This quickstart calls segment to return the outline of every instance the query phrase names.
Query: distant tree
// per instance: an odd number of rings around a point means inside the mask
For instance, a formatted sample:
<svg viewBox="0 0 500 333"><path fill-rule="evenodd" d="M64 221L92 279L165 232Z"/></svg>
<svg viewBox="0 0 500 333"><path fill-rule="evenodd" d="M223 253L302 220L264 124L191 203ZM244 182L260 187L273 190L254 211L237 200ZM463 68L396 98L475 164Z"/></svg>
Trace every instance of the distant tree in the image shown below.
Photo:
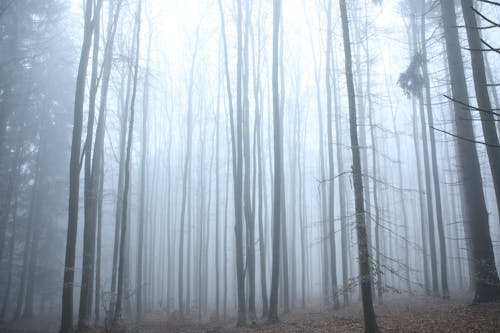
<svg viewBox="0 0 500 333"><path fill-rule="evenodd" d="M281 210L282 206L281 199L282 181L281 148L281 129L278 78L278 69L280 18L281 14L281 0L273 0L273 44L272 77L273 123L274 157L274 183L273 206L273 231L272 254L272 265L271 288L270 300L268 318L269 322L278 322L278 295L279 275L280 253Z"/></svg>
<svg viewBox="0 0 500 333"><path fill-rule="evenodd" d="M125 283L126 265L126 246L128 246L127 237L127 222L129 194L130 180L131 156L131 149L132 145L135 111L135 104L137 89L139 67L140 45L141 19L141 10L142 0L138 0L135 23L135 44L134 69L132 95L130 105L130 116L128 132L127 145L125 164L125 170L123 194L123 202L121 220L121 232L118 272L117 295L113 318L113 326L116 326L122 318L122 300L124 296L124 291L129 288L124 288Z"/></svg>
<svg viewBox="0 0 500 333"><path fill-rule="evenodd" d="M332 1L328 0L327 15L326 54L325 58L326 64L325 70L326 96L326 102L327 136L328 140L327 142L329 179L328 180L328 199L327 203L328 209L328 225L329 231L328 236L330 247L330 262L333 306L338 309L339 305L339 301L337 279L336 251L334 213L335 200L334 196L335 192L334 179L335 179L334 160L332 103L331 77L332 51L332 5Z"/></svg>

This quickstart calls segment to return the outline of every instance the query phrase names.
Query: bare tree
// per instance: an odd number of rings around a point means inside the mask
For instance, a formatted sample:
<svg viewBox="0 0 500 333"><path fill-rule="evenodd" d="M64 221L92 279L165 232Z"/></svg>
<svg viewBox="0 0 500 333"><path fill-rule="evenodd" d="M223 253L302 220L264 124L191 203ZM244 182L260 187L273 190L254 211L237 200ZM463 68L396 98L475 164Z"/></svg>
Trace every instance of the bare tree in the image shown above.
<svg viewBox="0 0 500 333"><path fill-rule="evenodd" d="M463 105L468 103L468 96L463 63L460 47L454 4L449 1L440 0L449 71L452 84L452 92L454 100L454 113L456 129L458 138L458 155L460 171L460 178L463 187L467 214L464 223L470 226L472 250L472 258L475 270L475 291L474 302L479 303L498 299L500 295L499 278L495 263L493 248L489 228L488 220L489 220L484 197L483 185L477 150L474 141L474 130L467 109L464 110Z"/></svg>
<svg viewBox="0 0 500 333"><path fill-rule="evenodd" d="M361 293L363 308L365 332L375 333L379 332L373 307L371 286L370 257L368 250L364 208L363 189L363 181L361 171L361 167L356 114L356 107L354 86L352 68L352 60L350 39L349 32L349 25L345 0L339 0L341 14L345 59L346 78L348 93L350 134L353 164L352 170L355 195L356 227L358 242L359 264L360 275Z"/></svg>

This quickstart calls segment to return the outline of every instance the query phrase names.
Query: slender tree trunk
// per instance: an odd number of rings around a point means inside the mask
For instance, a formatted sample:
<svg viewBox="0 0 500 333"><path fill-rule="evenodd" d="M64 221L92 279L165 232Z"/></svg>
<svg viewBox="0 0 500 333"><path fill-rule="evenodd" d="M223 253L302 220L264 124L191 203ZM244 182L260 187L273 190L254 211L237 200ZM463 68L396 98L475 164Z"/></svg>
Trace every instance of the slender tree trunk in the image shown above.
<svg viewBox="0 0 500 333"><path fill-rule="evenodd" d="M242 0L237 0L237 27L238 43L236 91L237 91L236 113L236 142L234 142L235 148L237 155L233 155L233 159L236 159L236 170L234 182L235 218L236 257L237 290L238 302L238 313L237 326L242 326L246 325L246 312L244 264L243 251L243 203L242 199L243 179L243 135L242 130L243 123L242 78L243 65L242 44L243 33L242 30L243 15L242 10Z"/></svg>
<svg viewBox="0 0 500 333"><path fill-rule="evenodd" d="M138 238L136 281L137 305L137 320L140 321L142 319L143 311L142 280L143 276L143 267L144 269L143 260L144 226L146 222L145 203L146 191L145 193L146 173L146 157L148 145L148 118L149 96L149 71L151 42L151 34L150 32L148 41L147 58L146 72L145 74L144 87L142 125L142 145L141 152L140 191Z"/></svg>
<svg viewBox="0 0 500 333"><path fill-rule="evenodd" d="M363 305L365 332L370 333L375 333L379 332L373 307L371 287L372 281L370 270L370 256L368 251L363 194L363 180L361 170L360 154L357 129L355 95L352 70L352 60L348 18L346 4L346 0L339 0L341 16L345 57L346 80L348 92L350 132L353 162L353 166L352 170L355 195L356 223L356 228L358 239L359 265L360 275L361 293Z"/></svg>
<svg viewBox="0 0 500 333"><path fill-rule="evenodd" d="M115 220L115 225L113 249L113 256L111 280L111 292L114 298L116 298L117 270L118 270L119 250L121 237L120 233L121 227L121 215L123 203L123 187L124 177L125 153L126 143L127 123L129 116L129 106L130 89L132 78L132 71L129 65L127 65L126 92L125 103L120 103L121 114L120 115L120 132L119 155L119 161L118 182L116 199ZM123 95L123 90L124 80L122 80L120 95ZM110 308L113 309L115 300L113 300Z"/></svg>
<svg viewBox="0 0 500 333"><path fill-rule="evenodd" d="M332 47L332 19L331 15L332 0L328 0L327 19L327 24L326 73L325 80L326 84L327 116L328 157L329 170L328 189L328 219L329 231L331 280L332 284L332 293L333 305L336 310L339 306L339 300L337 288L336 247L334 222L335 218L334 213L335 200L334 196L335 190L334 182L335 176L334 166L333 139L332 97L331 96L331 79Z"/></svg>
<svg viewBox="0 0 500 333"><path fill-rule="evenodd" d="M249 38L251 22L249 1L245 1L245 13L244 44L242 58L243 71L242 80L242 118L243 154L243 163L242 167L244 171L243 178L243 211L245 219L247 243L246 259L246 263L248 271L248 318L252 323L256 323L255 296L255 231L254 210L253 212L250 193L251 187L251 155L250 138L249 93L249 79L250 75L249 66L249 49L250 47Z"/></svg>
<svg viewBox="0 0 500 333"><path fill-rule="evenodd" d="M339 193L341 232L341 246L342 254L341 258L342 262L342 283L343 285L342 292L344 304L349 302L348 272L349 260L348 238L347 207L345 190L345 183L343 155L342 151L343 145L341 122L341 109L339 97L336 70L335 54L332 51L332 66L331 77L334 96L335 120L335 131L337 147L336 151L338 170L338 174L341 175L338 179Z"/></svg>
<svg viewBox="0 0 500 333"><path fill-rule="evenodd" d="M36 264L36 253L38 243L40 228L40 224L43 219L40 216L40 205L39 201L41 200L40 181L40 162L41 154L40 149L37 153L35 166L34 181L30 200L28 220L28 224L26 228L26 234L23 251L22 272L18 293L17 302L14 314L14 319L20 319L21 316L26 317L32 316L32 302L33 284L29 283L31 279L34 284L34 271Z"/></svg>
<svg viewBox="0 0 500 333"><path fill-rule="evenodd" d="M135 57L133 85L130 107L130 119L128 131L127 150L125 164L125 175L123 193L123 202L121 222L121 235L118 272L118 286L116 302L113 320L113 326L116 326L122 318L122 299L124 295L124 276L128 270L128 264L126 269L125 246L126 245L128 204L129 196L131 157L131 152L135 112L135 103L137 90L137 86L139 66L140 44L141 18L141 9L142 1L139 0L136 15L136 23L135 32L136 36L135 45Z"/></svg>
<svg viewBox="0 0 500 333"><path fill-rule="evenodd" d="M8 274L6 286L5 293L0 314L0 320L5 320L8 305L11 291L13 272L13 266L15 246L16 241L17 221L17 206L18 202L17 189L16 185L16 190L14 194L14 201L13 206L11 211L12 219L12 223L11 238L9 242L9 250L8 265L7 274Z"/></svg>
<svg viewBox="0 0 500 333"><path fill-rule="evenodd" d="M186 151L183 175L183 187L181 209L180 232L179 254L178 289L179 310L182 316L185 314L186 310L184 302L183 290L184 278L184 239L185 219L186 210L191 208L186 204L188 192L188 183L191 166L192 133L193 128L192 121L192 101L194 78L195 59L196 59L198 39L196 41L196 46L193 54L190 73L190 81L188 91L187 129L186 144ZM190 229L190 225L188 221L188 229Z"/></svg>
<svg viewBox="0 0 500 333"><path fill-rule="evenodd" d="M73 129L70 162L70 180L68 218L68 224L65 259L62 300L61 326L60 333L69 333L73 331L73 290L75 263L76 241L78 217L79 187L80 163L80 152L83 117L83 107L85 95L85 89L90 50L93 32L92 16L93 6L93 1L87 1L85 11L85 15L84 34L77 77L74 110L74 124Z"/></svg>
<svg viewBox="0 0 500 333"><path fill-rule="evenodd" d="M100 319L101 291L101 267L102 231L103 209L103 204L104 162L104 158L100 163L99 170L100 168L99 177L98 204L97 211L97 233L96 256L96 260L95 267L96 265L95 288L95 306L94 311L95 327L99 324Z"/></svg>
<svg viewBox="0 0 500 333"><path fill-rule="evenodd" d="M430 127L431 158L434 188L436 211L436 220L438 233L441 271L440 273L443 298L449 298L447 264L447 258L443 216L441 198L440 180L437 161L437 152L435 134L433 129L434 127L431 96L430 93L430 86L427 59L426 33L425 28L426 24L424 12L421 16L421 32L420 36L423 61L422 66L425 89L428 126Z"/></svg>
<svg viewBox="0 0 500 333"><path fill-rule="evenodd" d="M282 288L283 292L283 307L284 313L288 313L290 309L290 300L289 293L290 289L289 284L289 271L288 267L289 263L288 255L287 232L287 227L286 200L284 163L283 135L284 131L283 128L285 104L285 93L284 62L284 45L283 28L280 31L280 38L282 42L279 45L279 65L282 69L280 72L280 103L279 101L280 111L280 142L281 174L281 230L282 258L283 272L282 276L283 280ZM281 7L280 20L282 25L283 19L282 11L283 7Z"/></svg>
<svg viewBox="0 0 500 333"><path fill-rule="evenodd" d="M272 269L270 303L268 318L268 322L278 322L278 294L279 272L280 252L281 206L281 183L282 179L281 150L281 130L278 78L278 64L279 38L281 7L281 0L273 0L273 49L272 72L273 111L273 123L274 131L273 135L274 145L274 184L273 207L273 242Z"/></svg>
<svg viewBox="0 0 500 333"><path fill-rule="evenodd" d="M377 280L376 284L377 294L377 299L380 305L383 300L383 287L382 274L381 259L380 236L380 227L382 223L380 217L379 196L377 183L378 181L377 171L378 167L377 158L377 144L375 134L375 126L373 118L373 110L371 86L371 64L369 42L368 28L366 25L364 31L365 42L364 49L365 49L366 67L366 86L367 106L372 155L372 174L373 200L375 215L374 214L375 229L375 261ZM367 17L367 4L365 0L365 14ZM370 219L374 218L369 214ZM368 169L368 165L364 166Z"/></svg>
<svg viewBox="0 0 500 333"><path fill-rule="evenodd" d="M215 192L216 196L215 201L215 298L216 320L219 320L220 316L220 267L220 218L220 175L219 171L220 149L220 107L221 85L220 73L219 75L217 95L216 120L215 129L216 133L215 152Z"/></svg>
<svg viewBox="0 0 500 333"><path fill-rule="evenodd" d="M263 186L263 175L262 146L262 135L261 131L262 117L262 109L260 105L262 101L260 94L261 56L261 23L260 21L261 3L259 0L259 7L258 11L259 15L257 25L258 29L257 42L257 57L255 56L254 33L251 29L253 51L252 55L253 65L254 93L255 112L254 139L254 195L253 206L258 205L258 223L259 243L260 265L260 277L262 306L262 318L267 317L268 313L267 277L266 268L266 241L264 236L263 215L264 211ZM256 203L255 194L256 190L255 188L257 182L258 191L258 203ZM255 208L254 210L254 219L255 217Z"/></svg>
<svg viewBox="0 0 500 333"><path fill-rule="evenodd" d="M93 287L95 255L96 217L96 201L97 189L92 189L92 148L95 120L97 92L99 84L98 80L100 37L100 32L101 18L100 15L93 18L94 31L93 34L93 45L92 62L89 97L89 110L86 139L84 145L85 153L84 170L84 224L82 273L80 295L78 326L78 330L82 331L90 328ZM97 3L96 13L100 13L103 1L102 0Z"/></svg>

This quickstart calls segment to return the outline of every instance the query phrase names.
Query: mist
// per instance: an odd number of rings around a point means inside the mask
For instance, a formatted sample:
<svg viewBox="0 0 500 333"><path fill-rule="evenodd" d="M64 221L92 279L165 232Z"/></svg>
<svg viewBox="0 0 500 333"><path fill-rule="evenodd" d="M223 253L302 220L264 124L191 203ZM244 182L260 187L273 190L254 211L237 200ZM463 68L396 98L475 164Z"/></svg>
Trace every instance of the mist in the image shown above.
<svg viewBox="0 0 500 333"><path fill-rule="evenodd" d="M500 2L481 0L363 0L42 0L1 0L0 9L0 332L420 332L443 331L500 331L500 280L500 155L499 48Z"/></svg>

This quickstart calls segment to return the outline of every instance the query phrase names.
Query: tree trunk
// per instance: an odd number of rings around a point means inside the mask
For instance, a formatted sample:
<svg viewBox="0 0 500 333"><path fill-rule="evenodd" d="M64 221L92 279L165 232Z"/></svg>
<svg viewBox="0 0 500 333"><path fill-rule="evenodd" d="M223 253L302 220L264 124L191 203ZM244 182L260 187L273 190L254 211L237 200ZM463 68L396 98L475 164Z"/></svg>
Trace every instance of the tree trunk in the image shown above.
<svg viewBox="0 0 500 333"><path fill-rule="evenodd" d="M76 243L78 216L79 188L80 162L80 152L83 117L83 111L88 62L93 32L92 16L93 6L93 1L87 1L85 11L85 15L84 34L77 77L74 110L74 124L73 129L70 162L70 174L68 218L68 224L63 283L62 304L61 324L60 333L69 333L73 331L73 291Z"/></svg>
<svg viewBox="0 0 500 333"><path fill-rule="evenodd" d="M125 266L126 264L126 249L127 221L130 179L131 157L131 152L135 112L135 103L137 90L137 86L139 66L140 44L141 18L141 7L142 1L139 0L136 15L136 23L135 32L136 36L135 45L135 57L133 85L130 107L130 119L128 131L127 150L125 164L125 173L123 193L123 203L121 221L121 234L119 260L118 275L118 286L116 302L113 320L113 326L116 326L122 318L122 299L124 295L124 275L127 274Z"/></svg>
<svg viewBox="0 0 500 333"><path fill-rule="evenodd" d="M371 288L372 280L370 270L370 256L368 251L363 194L363 182L361 170L360 153L358 140L355 95L352 70L352 61L348 19L345 0L339 0L341 16L344 46L345 60L346 78L348 93L350 132L353 165L352 170L355 195L356 225L358 240L359 263L361 292L364 318L365 332L370 333L375 333L379 332L373 307Z"/></svg>
<svg viewBox="0 0 500 333"><path fill-rule="evenodd" d="M100 34L101 16L94 16L93 21L94 28L93 39L92 65L91 72L89 98L89 110L86 139L84 145L85 162L84 163L84 224L82 273L80 295L78 326L78 330L82 331L90 328L93 287L95 255L96 207L96 202L97 188L92 189L92 147L94 130L97 92L99 83L98 81ZM101 9L103 0L98 2L96 11L99 13Z"/></svg>
<svg viewBox="0 0 500 333"><path fill-rule="evenodd" d="M425 28L426 24L424 10L421 15L421 35L420 33L423 62L422 66L425 89L426 101L426 105L428 125L430 129L431 157L436 211L436 218L439 242L441 274L440 273L441 281L442 293L443 298L449 298L447 266L447 258L444 227L441 196L440 180L437 161L437 153L435 137L432 107L427 59L426 33ZM423 9L425 10L425 5Z"/></svg>
<svg viewBox="0 0 500 333"><path fill-rule="evenodd" d="M254 212L252 208L252 204L250 195L251 185L251 150L250 143L249 88L249 49L250 45L249 40L249 35L251 27L251 22L249 1L245 1L245 14L244 43L242 63L244 71L242 77L242 133L243 139L243 165L241 166L244 170L243 179L243 211L245 219L247 243L246 259L246 263L248 271L248 318L252 323L256 323L255 296L255 229Z"/></svg>
<svg viewBox="0 0 500 333"><path fill-rule="evenodd" d="M273 112L273 123L274 131L273 135L274 145L274 184L273 207L273 219L272 270L271 285L270 304L268 318L269 322L278 322L278 293L279 273L280 253L281 205L281 178L282 174L281 157L281 130L278 78L278 68L279 36L281 8L281 0L273 0L273 49L272 72Z"/></svg>
<svg viewBox="0 0 500 333"><path fill-rule="evenodd" d="M140 192L138 238L136 281L137 305L137 319L139 322L142 318L143 310L142 282L143 272L143 250L144 226L146 222L145 205L145 200L146 194L145 190L146 176L146 159L148 144L148 132L147 128L148 124L149 89L149 71L151 42L151 34L150 32L148 42L147 57L147 61L144 85L143 107L142 128L141 166L140 177Z"/></svg>
<svg viewBox="0 0 500 333"><path fill-rule="evenodd" d="M499 279L496 267L488 220L489 220L485 202L479 161L476 147L474 143L466 140L475 140L474 132L470 115L459 102L468 104L468 96L463 64L460 47L454 4L450 1L440 0L449 70L451 79L454 102L454 112L457 135L459 139L458 144L460 175L463 186L467 211L465 218L465 223L470 225L472 249L472 257L476 273L474 277L476 286L474 300L477 303L496 300L500 297Z"/></svg>
<svg viewBox="0 0 500 333"><path fill-rule="evenodd" d="M476 51L482 49L483 45L481 41L479 26L473 9L473 4L472 0L461 0L462 9L463 13L470 51L476 98L478 104L478 108L482 110L479 114L481 119L481 123L491 172L496 196L497 210L500 213L500 148L499 141L495 124L496 120L492 112L492 105L488 91L485 66L484 52Z"/></svg>
<svg viewBox="0 0 500 333"><path fill-rule="evenodd" d="M333 139L332 96L331 98L331 80L332 46L332 20L331 13L332 1L329 0L327 12L327 24L326 73L325 73L327 109L327 125L329 177L328 180L328 219L329 231L331 280L332 286L332 296L334 309L339 308L339 300L337 288L336 249L334 221L335 219L334 212L335 200L334 196L335 190L334 182L335 176L334 166Z"/></svg>

